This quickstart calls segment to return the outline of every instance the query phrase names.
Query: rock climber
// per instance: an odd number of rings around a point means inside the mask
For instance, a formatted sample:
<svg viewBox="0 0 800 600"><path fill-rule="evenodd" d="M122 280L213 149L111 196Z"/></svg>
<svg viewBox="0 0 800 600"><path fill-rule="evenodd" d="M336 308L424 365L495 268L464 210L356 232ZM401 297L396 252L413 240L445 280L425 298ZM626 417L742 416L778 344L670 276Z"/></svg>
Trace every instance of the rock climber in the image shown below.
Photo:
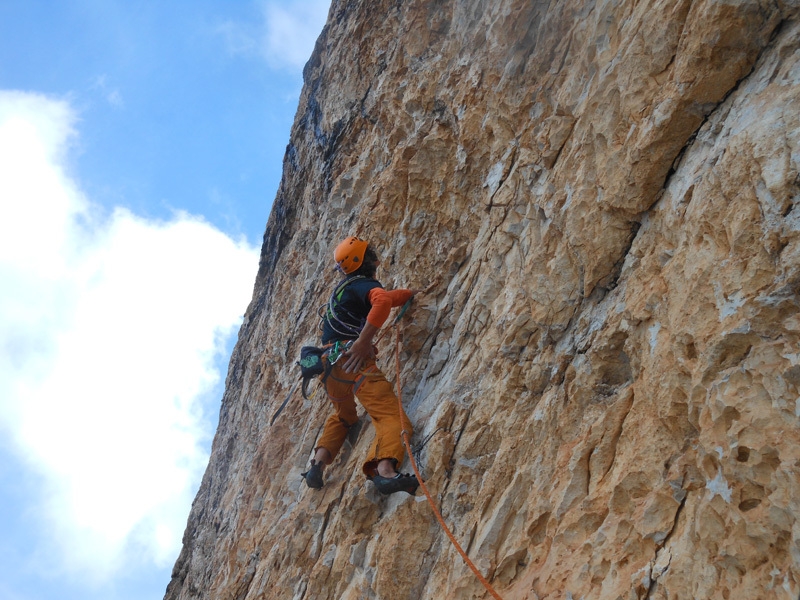
<svg viewBox="0 0 800 600"><path fill-rule="evenodd" d="M352 236L342 241L335 249L334 260L344 279L335 288L328 304L320 310L323 347L327 349L323 360L328 362L328 371L323 384L334 411L328 418L316 446L310 469L302 474L308 486L315 489L323 487L323 471L338 454L350 428L358 423L354 395L370 416L375 428L375 437L362 470L381 494L390 494L401 491L414 495L419 483L414 474L402 474L397 471L405 456L401 433L404 429L411 435L412 427L408 418L401 409L392 387L376 364L376 350L372 340L387 319L393 307L400 307L421 290L403 289L385 290L374 277L380 262L374 249L368 242Z"/></svg>

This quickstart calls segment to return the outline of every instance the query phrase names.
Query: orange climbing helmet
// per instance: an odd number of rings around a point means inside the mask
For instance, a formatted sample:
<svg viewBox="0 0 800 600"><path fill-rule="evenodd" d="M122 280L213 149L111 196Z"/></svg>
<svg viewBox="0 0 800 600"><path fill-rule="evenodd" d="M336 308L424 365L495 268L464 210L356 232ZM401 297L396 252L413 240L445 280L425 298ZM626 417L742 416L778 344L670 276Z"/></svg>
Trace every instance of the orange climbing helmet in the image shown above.
<svg viewBox="0 0 800 600"><path fill-rule="evenodd" d="M334 256L336 262L339 269L346 274L354 273L363 263L365 253L368 246L367 242L354 236L350 236L341 242L335 249Z"/></svg>

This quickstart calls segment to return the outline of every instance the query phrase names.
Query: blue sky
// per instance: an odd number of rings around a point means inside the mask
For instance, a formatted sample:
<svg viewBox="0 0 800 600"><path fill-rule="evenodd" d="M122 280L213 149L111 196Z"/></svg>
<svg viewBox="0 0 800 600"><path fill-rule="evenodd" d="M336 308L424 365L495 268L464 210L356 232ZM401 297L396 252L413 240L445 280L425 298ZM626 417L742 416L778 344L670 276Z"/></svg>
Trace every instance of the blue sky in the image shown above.
<svg viewBox="0 0 800 600"><path fill-rule="evenodd" d="M7 600L141 600L163 597L193 499L209 455L230 351L252 291L262 236L281 173L283 157L302 84L301 71L326 18L330 0L57 1L4 0L0 4L0 598Z"/></svg>

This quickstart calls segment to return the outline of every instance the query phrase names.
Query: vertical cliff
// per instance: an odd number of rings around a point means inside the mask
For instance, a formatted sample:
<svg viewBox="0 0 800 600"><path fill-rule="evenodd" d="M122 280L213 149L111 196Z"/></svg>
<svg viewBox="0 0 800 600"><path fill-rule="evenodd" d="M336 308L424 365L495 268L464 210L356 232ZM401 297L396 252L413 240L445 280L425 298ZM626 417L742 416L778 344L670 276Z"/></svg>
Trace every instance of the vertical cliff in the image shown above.
<svg viewBox="0 0 800 600"><path fill-rule="evenodd" d="M309 490L300 477L329 408L323 397L293 400L272 428L268 421L294 383L300 345L317 342L317 311L335 280L331 251L340 238L356 232L381 248L385 286L422 287L439 279L434 293L420 299L404 319L402 387L408 413L416 426L415 445L432 435L419 455L427 481L455 535L499 593L507 599L618 598L797 598L800 593L800 418L800 4L795 0L373 0L333 0L327 24L305 71L305 84L285 158L283 178L266 231L255 291L232 358L210 464L193 507L166 599L428 599L489 597L443 535L423 497L377 495L358 468L373 434L369 419L329 470L322 491ZM388 336L380 347L383 367L394 377Z"/></svg>

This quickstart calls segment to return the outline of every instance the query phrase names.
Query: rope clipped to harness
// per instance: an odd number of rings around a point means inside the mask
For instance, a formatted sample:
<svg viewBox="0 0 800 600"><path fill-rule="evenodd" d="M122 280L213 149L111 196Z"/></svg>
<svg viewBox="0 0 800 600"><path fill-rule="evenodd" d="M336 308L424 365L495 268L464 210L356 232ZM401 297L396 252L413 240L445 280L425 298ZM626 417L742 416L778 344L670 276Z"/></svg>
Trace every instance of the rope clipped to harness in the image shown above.
<svg viewBox="0 0 800 600"><path fill-rule="evenodd" d="M409 457L410 462L419 483L434 513L437 520L452 543L467 565L473 572L489 593L497 600L503 600L470 559L448 527L436 505L431 494L422 478L411 448L409 431L410 425L402 407L402 392L400 363L401 331L400 317L404 314L411 302L410 299L403 308L399 316L394 323L396 331L395 354L397 395L402 425L401 437Z"/></svg>

